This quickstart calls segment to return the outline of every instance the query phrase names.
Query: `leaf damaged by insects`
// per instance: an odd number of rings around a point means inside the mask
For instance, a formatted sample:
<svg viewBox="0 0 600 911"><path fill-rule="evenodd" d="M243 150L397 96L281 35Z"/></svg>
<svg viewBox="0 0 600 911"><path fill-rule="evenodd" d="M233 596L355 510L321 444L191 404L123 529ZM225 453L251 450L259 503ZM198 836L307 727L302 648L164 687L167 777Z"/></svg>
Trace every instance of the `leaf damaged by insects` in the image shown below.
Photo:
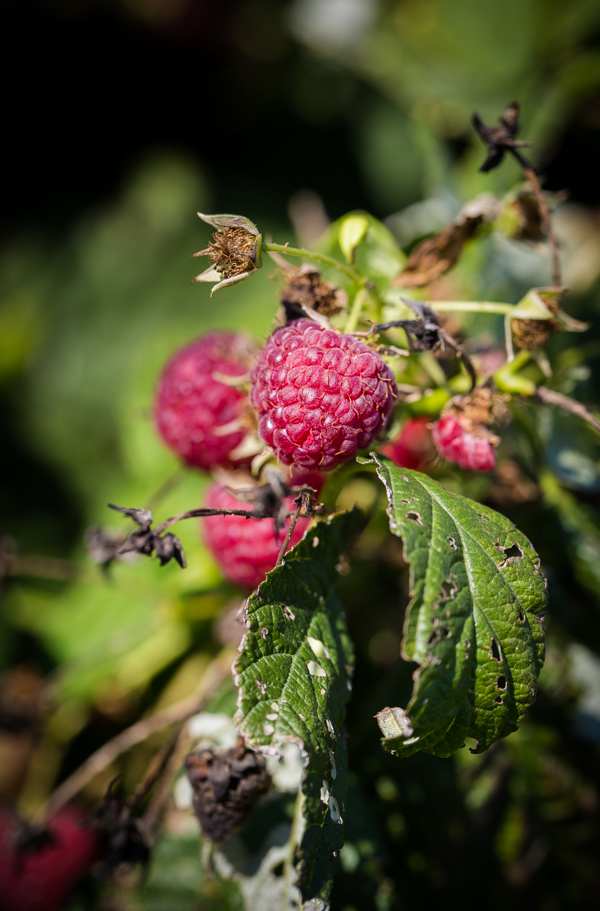
<svg viewBox="0 0 600 911"><path fill-rule="evenodd" d="M544 630L542 622L547 596L539 559L530 542L510 521L493 510L446 490L438 482L416 471L400 469L373 453L371 458L387 491L390 531L403 539L405 557L411 566L410 587L412 597L406 613L401 656L419 665L413 676L413 693L407 708L386 707L377 716L385 748L402 757L419 750L447 757L463 746L466 736L478 740L477 753L516 730L535 696L537 680L544 658Z"/></svg>
<svg viewBox="0 0 600 911"><path fill-rule="evenodd" d="M268 576L248 602L246 631L234 669L238 691L238 721L246 742L260 752L277 752L280 745L289 741L299 745L305 763L301 788L303 833L299 841L300 860L297 883L304 901L327 901L343 841L343 825L346 784L345 705L349 697L354 658L343 611L334 591L339 559L361 527L364 519L359 510L332 516L311 529L304 538Z"/></svg>

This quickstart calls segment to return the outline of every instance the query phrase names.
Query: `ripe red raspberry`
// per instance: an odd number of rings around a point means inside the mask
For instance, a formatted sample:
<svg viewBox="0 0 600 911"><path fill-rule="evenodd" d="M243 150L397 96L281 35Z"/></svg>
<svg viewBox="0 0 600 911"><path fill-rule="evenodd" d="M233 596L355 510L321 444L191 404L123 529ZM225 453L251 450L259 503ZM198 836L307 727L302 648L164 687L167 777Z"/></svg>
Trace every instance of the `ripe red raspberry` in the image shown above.
<svg viewBox="0 0 600 911"><path fill-rule="evenodd" d="M404 423L398 436L392 441L382 446L381 452L397 466L415 470L424 471L431 462L435 456L435 449L432 442L431 432L429 428L429 418L425 417L410 418Z"/></svg>
<svg viewBox="0 0 600 911"><path fill-rule="evenodd" d="M98 834L94 830L82 827L84 817L73 807L64 807L49 823L48 830L53 840L36 853L17 849L13 843L15 832L15 820L7 813L0 814L0 910L5 911L60 911L77 881L89 870L100 854L100 842Z"/></svg>
<svg viewBox="0 0 600 911"><path fill-rule="evenodd" d="M454 415L447 415L442 417L433 425L432 432L433 439L441 456L457 464L462 468L480 471L490 471L496 466L496 453L489 440L484 436L479 436L467 431Z"/></svg>
<svg viewBox="0 0 600 911"><path fill-rule="evenodd" d="M330 470L355 456L358 450L369 445L385 424L393 406L395 386L393 373L378 354L350 335L342 335L303 317L276 330L267 342L251 375L250 402L259 414L259 435L274 451L281 462L307 469Z"/></svg>
<svg viewBox="0 0 600 911"><path fill-rule="evenodd" d="M227 515L218 515L201 518L202 533L206 544L219 564L225 577L235 584L248 589L255 589L275 565L283 539L288 529L290 520L286 520L279 542L275 539L274 518L261 519ZM238 509L251 509L252 505L241 502L217 484L211 484L207 491L204 505L209 508ZM310 519L300 518L297 522L288 549L300 541L307 529ZM290 511L294 510L293 497L284 500Z"/></svg>
<svg viewBox="0 0 600 911"><path fill-rule="evenodd" d="M242 423L246 396L237 389L220 381L215 374L234 377L247 373L250 348L250 341L245 335L222 332L211 332L177 351L164 369L156 390L154 411L156 425L163 439L182 459L190 464L206 470L217 466L236 467L249 461L232 458L231 454L247 435Z"/></svg>

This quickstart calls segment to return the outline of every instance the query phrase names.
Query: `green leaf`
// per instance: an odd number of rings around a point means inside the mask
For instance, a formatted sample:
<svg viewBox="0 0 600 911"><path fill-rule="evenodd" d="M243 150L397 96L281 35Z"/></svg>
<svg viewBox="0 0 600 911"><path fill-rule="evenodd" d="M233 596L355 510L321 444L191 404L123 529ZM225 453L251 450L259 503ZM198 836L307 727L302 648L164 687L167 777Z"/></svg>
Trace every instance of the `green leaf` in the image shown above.
<svg viewBox="0 0 600 911"><path fill-rule="evenodd" d="M337 515L317 524L287 556L284 564L272 571L248 603L247 630L235 669L239 689L237 721L248 743L268 753L287 740L298 744L305 761L302 788L303 835L300 841L300 869L297 883L304 901L327 900L343 842L343 821L346 786L346 766L343 724L351 686L353 652L341 606L333 590L339 558L359 530L363 520L359 509Z"/></svg>
<svg viewBox="0 0 600 911"><path fill-rule="evenodd" d="M369 222L364 216L358 215L352 215L343 219L340 225L338 238L340 247L348 263L354 263L356 249L363 239L369 227Z"/></svg>
<svg viewBox="0 0 600 911"><path fill-rule="evenodd" d="M418 472L399 468L372 453L372 459L388 494L390 529L403 539L406 559L411 563L411 600L406 613L402 650L404 659L418 663L411 700L406 710L388 707L377 715L385 748L403 757L419 750L447 757L463 746L466 736L479 741L474 752L482 752L497 740L516 730L535 697L537 680L544 656L544 631L541 618L546 605L546 586L538 557L529 540L504 517L489 508L446 490L438 482Z"/></svg>
<svg viewBox="0 0 600 911"><path fill-rule="evenodd" d="M339 219L328 228L322 239L320 249L338 258L340 251L346 259L352 250L351 260L359 271L384 289L388 287L390 279L397 275L405 265L406 257L398 246L392 234L383 224L368 213L359 210L348 214Z"/></svg>

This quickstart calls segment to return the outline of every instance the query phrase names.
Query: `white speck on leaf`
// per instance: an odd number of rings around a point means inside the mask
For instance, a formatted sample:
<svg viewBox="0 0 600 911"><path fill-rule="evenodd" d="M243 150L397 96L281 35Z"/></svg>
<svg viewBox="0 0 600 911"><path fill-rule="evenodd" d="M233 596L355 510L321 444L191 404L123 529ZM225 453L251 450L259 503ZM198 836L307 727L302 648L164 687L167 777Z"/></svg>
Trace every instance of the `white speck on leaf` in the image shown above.
<svg viewBox="0 0 600 911"><path fill-rule="evenodd" d="M335 798L331 795L329 802L330 815L333 821L338 824L343 824L343 819L340 812L339 806Z"/></svg>
<svg viewBox="0 0 600 911"><path fill-rule="evenodd" d="M330 660L330 656L329 652L327 648L323 642L310 636L307 636L306 639L310 646L313 652L318 658L325 657Z"/></svg>

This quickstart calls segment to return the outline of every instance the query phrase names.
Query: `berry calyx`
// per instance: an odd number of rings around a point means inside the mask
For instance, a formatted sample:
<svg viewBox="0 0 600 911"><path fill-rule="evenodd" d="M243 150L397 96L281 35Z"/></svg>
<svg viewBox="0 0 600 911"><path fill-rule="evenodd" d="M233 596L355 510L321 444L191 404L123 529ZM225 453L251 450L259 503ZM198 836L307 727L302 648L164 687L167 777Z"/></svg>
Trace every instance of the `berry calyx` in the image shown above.
<svg viewBox="0 0 600 911"><path fill-rule="evenodd" d="M377 353L352 336L340 334L303 317L277 329L268 340L251 375L250 401L259 415L259 434L281 462L308 470L315 469L326 471L354 458L358 450L368 446L384 427L392 409L396 392L393 373Z"/></svg>
<svg viewBox="0 0 600 911"><path fill-rule="evenodd" d="M275 535L275 522L273 518L262 519L231 515L216 515L201 519L202 537L228 580L244 588L254 589L263 581L267 573L275 566L283 540L289 527L290 519L286 519L278 541ZM250 508L218 484L211 484L207 490L204 504L207 508L222 509ZM301 540L311 520L307 518L299 518L291 538L288 550ZM290 512L294 509L293 496L284 500Z"/></svg>
<svg viewBox="0 0 600 911"><path fill-rule="evenodd" d="M37 850L17 847L15 843L16 827L14 818L7 813L0 814L0 908L4 911L60 911L78 880L89 871L100 854L100 837L94 829L83 827L84 817L76 808L66 806L48 824L49 841Z"/></svg>
<svg viewBox="0 0 600 911"><path fill-rule="evenodd" d="M222 332L211 332L187 345L176 352L164 369L156 390L154 412L156 426L165 443L189 464L207 470L219 466L228 468L248 464L249 457L237 459L234 452L246 436L246 396L236 388L220 380L218 376L237 377L245 375L249 369L251 344L246 335Z"/></svg>
<svg viewBox="0 0 600 911"><path fill-rule="evenodd" d="M449 414L440 418L432 427L432 437L441 456L463 468L479 471L490 471L496 466L496 453L490 441L489 435L483 427L480 435L467 431L455 415Z"/></svg>

